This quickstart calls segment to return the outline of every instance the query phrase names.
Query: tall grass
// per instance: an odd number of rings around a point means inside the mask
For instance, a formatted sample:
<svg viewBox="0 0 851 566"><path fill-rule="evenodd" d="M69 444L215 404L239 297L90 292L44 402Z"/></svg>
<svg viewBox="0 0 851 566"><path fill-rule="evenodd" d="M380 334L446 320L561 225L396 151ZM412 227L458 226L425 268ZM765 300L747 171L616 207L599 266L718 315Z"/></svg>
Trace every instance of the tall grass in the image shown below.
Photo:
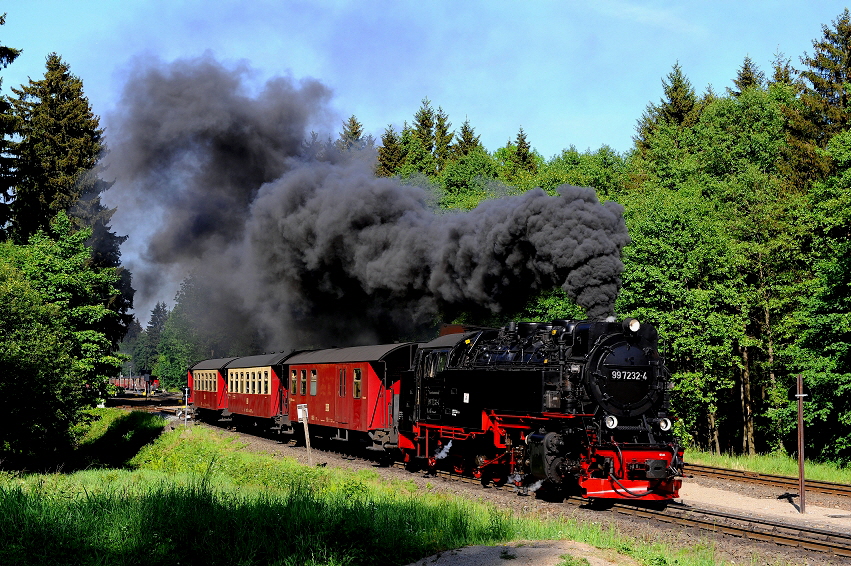
<svg viewBox="0 0 851 566"><path fill-rule="evenodd" d="M751 456L747 455L717 454L691 449L684 454L686 462L703 465L750 471L761 473L797 477L799 472L797 459L782 453L775 453ZM851 469L828 463L819 463L805 460L805 478L813 480L851 484Z"/></svg>
<svg viewBox="0 0 851 566"><path fill-rule="evenodd" d="M518 539L574 539L627 554L646 564L712 564L712 548L704 545L675 551L660 544L632 539L610 529L573 520L520 517L479 502L460 499L416 487L411 481L385 482L372 470L353 472L330 468L309 468L289 459L249 451L232 436L198 427L182 428L160 436L131 459L127 469L92 469L69 474L0 476L0 564L137 565L233 564L244 565L402 565L442 550L473 544L496 544Z"/></svg>

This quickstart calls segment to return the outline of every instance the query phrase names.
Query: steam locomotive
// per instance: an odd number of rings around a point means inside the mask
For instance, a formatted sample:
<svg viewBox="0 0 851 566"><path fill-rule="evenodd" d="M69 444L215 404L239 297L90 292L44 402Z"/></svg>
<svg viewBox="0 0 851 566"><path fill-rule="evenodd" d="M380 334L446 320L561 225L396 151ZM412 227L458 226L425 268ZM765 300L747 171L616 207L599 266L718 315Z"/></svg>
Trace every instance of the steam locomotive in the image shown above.
<svg viewBox="0 0 851 566"><path fill-rule="evenodd" d="M546 488L593 499L623 499L665 501L678 497L684 455L671 433L669 376L658 350L658 337L654 326L628 318L622 322L592 321L512 322L501 328L463 328L428 342L353 347L200 361L188 370L190 400L199 419L229 420L238 425L267 426L283 434L298 434L297 406L306 407L311 436L356 443L416 467L443 468L498 484L511 482L523 489Z"/></svg>

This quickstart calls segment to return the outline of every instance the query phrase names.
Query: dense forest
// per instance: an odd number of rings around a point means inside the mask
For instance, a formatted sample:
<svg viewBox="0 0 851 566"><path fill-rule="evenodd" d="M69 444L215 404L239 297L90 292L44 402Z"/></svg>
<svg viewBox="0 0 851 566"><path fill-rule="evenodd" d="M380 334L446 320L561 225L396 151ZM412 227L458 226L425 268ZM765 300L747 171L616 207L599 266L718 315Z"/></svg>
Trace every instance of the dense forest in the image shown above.
<svg viewBox="0 0 851 566"><path fill-rule="evenodd" d="M369 137L355 115L344 122L337 139L320 140L316 133L302 143L303 158L334 161L352 154L371 161L375 175L429 188L436 209L450 213L475 209L482 202L539 187L553 196L562 184L595 188L600 199L622 204L631 242L623 250L622 287L614 309L619 317L631 316L658 325L674 384L678 434L687 445L738 453L794 451L795 413L786 393L800 372L814 395L806 408L809 456L846 465L851 459L851 91L851 15L847 9L823 29L798 65L781 53L775 55L772 69L762 70L747 56L723 92L697 90L678 62L662 80L662 97L637 118L633 149L621 154L606 146L581 152L572 146L549 158L538 154L521 126L504 146L489 152L467 119L456 130L445 111L426 98L403 127L387 126L380 140ZM209 287L192 274L184 280L171 309L164 300L156 305L145 328L129 313L134 298L128 271L121 266L120 245L125 238L110 231L111 211L100 204L100 194L108 188L99 166L107 144L77 78L58 54L49 55L44 78L15 89L1 101L0 224L4 241L0 246L0 404L0 431L16 430L2 439L0 457L23 458L67 446L81 409L106 394L106 377L147 367L170 388L182 384L190 363L213 356L248 355L266 348L260 337L237 333L227 326L206 324ZM497 323L509 317L533 320L583 317L583 311L560 288L544 291L517 312L452 314L453 320L481 324ZM0 46L0 65L12 64L18 51ZM12 426L25 414L31 427Z"/></svg>

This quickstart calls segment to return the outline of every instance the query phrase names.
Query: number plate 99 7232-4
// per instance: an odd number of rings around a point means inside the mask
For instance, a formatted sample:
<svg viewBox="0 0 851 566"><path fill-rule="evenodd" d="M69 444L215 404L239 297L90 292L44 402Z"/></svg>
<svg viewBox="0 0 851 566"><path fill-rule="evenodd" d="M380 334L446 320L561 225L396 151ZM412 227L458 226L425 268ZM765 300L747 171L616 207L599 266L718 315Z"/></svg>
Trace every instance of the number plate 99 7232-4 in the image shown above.
<svg viewBox="0 0 851 566"><path fill-rule="evenodd" d="M610 370L609 380L622 380L643 381L648 379L648 371L632 371L614 370Z"/></svg>

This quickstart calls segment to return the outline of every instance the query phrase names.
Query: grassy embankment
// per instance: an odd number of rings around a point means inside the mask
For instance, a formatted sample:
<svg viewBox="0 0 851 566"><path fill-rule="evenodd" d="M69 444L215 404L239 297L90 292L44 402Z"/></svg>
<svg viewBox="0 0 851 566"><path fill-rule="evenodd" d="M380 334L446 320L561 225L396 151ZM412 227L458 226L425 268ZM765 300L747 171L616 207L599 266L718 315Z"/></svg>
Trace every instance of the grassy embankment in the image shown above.
<svg viewBox="0 0 851 566"><path fill-rule="evenodd" d="M249 451L233 436L199 427L179 428L138 449L166 424L161 419L142 413L128 414L108 409L94 412L101 419L93 423L81 445L75 467L94 468L68 473L0 476L0 564L255 564L308 565L405 564L438 551L474 544L497 544L520 539L573 539L629 556L645 564L713 564L712 547L698 542L694 547L673 549L651 541L639 541L595 524L557 518L515 516L483 503L449 497L428 489L419 489L411 482L385 482L372 469L355 473L329 468L309 468L291 460Z"/></svg>
<svg viewBox="0 0 851 566"><path fill-rule="evenodd" d="M733 469L750 471L759 473L789 476L798 477L798 459L779 453L752 456L742 455L716 454L690 449L685 452L685 461L689 463ZM805 475L806 479L847 484L851 484L851 468L840 468L835 465L827 463L816 463L805 459Z"/></svg>

